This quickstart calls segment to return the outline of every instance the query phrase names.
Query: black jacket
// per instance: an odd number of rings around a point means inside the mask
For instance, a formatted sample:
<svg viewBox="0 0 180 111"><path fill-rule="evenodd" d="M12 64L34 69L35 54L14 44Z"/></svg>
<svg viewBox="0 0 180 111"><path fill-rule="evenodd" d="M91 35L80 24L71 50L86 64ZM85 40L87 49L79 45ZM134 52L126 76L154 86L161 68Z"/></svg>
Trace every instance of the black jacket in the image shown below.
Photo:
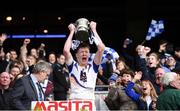
<svg viewBox="0 0 180 111"><path fill-rule="evenodd" d="M9 89L3 90L0 89L0 110L10 110L11 109L10 106L10 100L11 102L10 94L12 89L10 87Z"/></svg>
<svg viewBox="0 0 180 111"><path fill-rule="evenodd" d="M38 98L36 89L34 84L30 76L31 75L26 75L28 76L25 76L21 78L18 79L15 84L12 91L11 96L11 103L12 101L11 105L13 109L18 110L30 110L31 108L31 102L34 101L38 101Z"/></svg>
<svg viewBox="0 0 180 111"><path fill-rule="evenodd" d="M62 92L67 93L68 89L69 91L70 86L69 77L69 73L64 70L65 67L66 69L66 66L64 65L58 64L58 63L54 65L53 70L53 80L54 90L55 94L57 92Z"/></svg>

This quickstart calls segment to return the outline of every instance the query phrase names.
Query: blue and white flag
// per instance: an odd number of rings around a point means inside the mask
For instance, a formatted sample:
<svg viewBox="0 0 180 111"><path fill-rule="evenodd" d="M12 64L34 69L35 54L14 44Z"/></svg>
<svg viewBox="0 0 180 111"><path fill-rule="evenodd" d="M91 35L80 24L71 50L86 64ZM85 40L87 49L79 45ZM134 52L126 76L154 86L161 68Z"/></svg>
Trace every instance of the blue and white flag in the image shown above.
<svg viewBox="0 0 180 111"><path fill-rule="evenodd" d="M164 21L163 20L155 21L157 20L152 20L150 26L148 30L148 32L146 36L146 39L147 41L152 39L152 38L157 36L157 35L162 33L164 30Z"/></svg>
<svg viewBox="0 0 180 111"><path fill-rule="evenodd" d="M113 48L107 47L106 46L102 57L102 63L101 61L102 64L106 62L108 58L108 54L109 55L111 56L111 60L114 61L116 61L119 57L119 55Z"/></svg>
<svg viewBox="0 0 180 111"><path fill-rule="evenodd" d="M110 54L112 60L115 60L119 58L119 55L114 49L109 47L105 47L105 48L102 58L102 63L104 63L108 57L107 55ZM95 53L91 53L89 59L89 61L93 60L95 56Z"/></svg>

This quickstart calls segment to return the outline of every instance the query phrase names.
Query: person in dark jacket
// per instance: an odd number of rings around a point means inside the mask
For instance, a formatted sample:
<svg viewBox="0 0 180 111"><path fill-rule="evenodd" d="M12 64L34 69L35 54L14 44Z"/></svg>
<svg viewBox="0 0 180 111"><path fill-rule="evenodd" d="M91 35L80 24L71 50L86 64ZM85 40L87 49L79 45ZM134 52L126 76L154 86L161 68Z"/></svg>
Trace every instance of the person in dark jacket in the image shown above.
<svg viewBox="0 0 180 111"><path fill-rule="evenodd" d="M137 50L139 57L136 58L137 64L136 64L138 69L142 71L143 74L141 80L150 80L154 87L157 93L160 94L160 87L156 82L156 77L155 73L156 69L160 67L161 68L166 72L169 72L167 71L166 71L166 67L162 67L160 64L160 62L159 55L157 53L153 52L152 51L149 55L148 53L149 53L151 49L147 48L149 47L140 46L140 44L137 48Z"/></svg>
<svg viewBox="0 0 180 111"><path fill-rule="evenodd" d="M40 83L44 82L48 77L50 74L52 70L50 64L46 62L42 61L35 64L34 70L33 68L33 73L22 77L17 80L14 85L13 89L11 93L11 106L13 110L30 110L31 108L31 102L34 101L44 101L46 97L44 95L42 87L41 88Z"/></svg>
<svg viewBox="0 0 180 111"><path fill-rule="evenodd" d="M10 93L12 89L10 87L11 78L10 80L10 74L6 72L2 72L0 75L0 110L10 110L11 109L10 106L10 102L11 98L10 97Z"/></svg>
<svg viewBox="0 0 180 111"><path fill-rule="evenodd" d="M53 67L53 77L54 93L54 100L67 100L68 96L68 93L70 86L69 73L67 67L65 63L65 56L63 54L59 54L61 55L58 55L57 62L59 63L56 63Z"/></svg>

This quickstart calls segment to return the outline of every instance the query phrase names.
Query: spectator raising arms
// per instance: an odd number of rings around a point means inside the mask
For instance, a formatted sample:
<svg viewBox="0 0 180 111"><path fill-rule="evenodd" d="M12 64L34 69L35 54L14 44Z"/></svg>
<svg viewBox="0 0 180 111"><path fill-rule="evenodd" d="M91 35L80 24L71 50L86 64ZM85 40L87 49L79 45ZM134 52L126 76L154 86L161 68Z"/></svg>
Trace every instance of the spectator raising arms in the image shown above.
<svg viewBox="0 0 180 111"><path fill-rule="evenodd" d="M138 109L141 110L154 110L156 109L156 105L157 97L158 97L154 88L152 84L149 80L143 80L142 83L142 94L137 93L134 91L133 90L134 85L136 81L140 80L142 75L141 73L136 73L132 81L129 82L125 90L126 94L130 97L135 101L136 101L138 105Z"/></svg>

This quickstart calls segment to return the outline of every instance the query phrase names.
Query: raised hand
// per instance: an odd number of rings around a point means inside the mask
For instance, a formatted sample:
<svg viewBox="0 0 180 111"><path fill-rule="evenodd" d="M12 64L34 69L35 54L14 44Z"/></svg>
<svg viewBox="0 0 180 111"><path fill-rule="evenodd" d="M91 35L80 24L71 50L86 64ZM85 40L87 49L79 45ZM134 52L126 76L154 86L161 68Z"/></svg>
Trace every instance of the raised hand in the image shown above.
<svg viewBox="0 0 180 111"><path fill-rule="evenodd" d="M91 20L90 25L91 30L96 30L97 23L93 21L92 22Z"/></svg>
<svg viewBox="0 0 180 111"><path fill-rule="evenodd" d="M151 51L150 47L146 47L142 45L138 45L136 49L137 52L139 56L144 56L145 58L147 54Z"/></svg>
<svg viewBox="0 0 180 111"><path fill-rule="evenodd" d="M142 72L140 71L136 72L135 71L135 75L133 79L133 82L135 82L141 79L142 77Z"/></svg>
<svg viewBox="0 0 180 111"><path fill-rule="evenodd" d="M22 44L27 45L30 43L30 39L24 39L24 43Z"/></svg>
<svg viewBox="0 0 180 111"><path fill-rule="evenodd" d="M40 46L41 48L45 48L45 44L43 43L41 43Z"/></svg>
<svg viewBox="0 0 180 111"><path fill-rule="evenodd" d="M7 35L3 33L0 37L0 44L1 46L6 39L7 39Z"/></svg>
<svg viewBox="0 0 180 111"><path fill-rule="evenodd" d="M75 31L75 29L76 29L74 24L70 23L72 24L69 24L68 29L69 27L70 32Z"/></svg>

